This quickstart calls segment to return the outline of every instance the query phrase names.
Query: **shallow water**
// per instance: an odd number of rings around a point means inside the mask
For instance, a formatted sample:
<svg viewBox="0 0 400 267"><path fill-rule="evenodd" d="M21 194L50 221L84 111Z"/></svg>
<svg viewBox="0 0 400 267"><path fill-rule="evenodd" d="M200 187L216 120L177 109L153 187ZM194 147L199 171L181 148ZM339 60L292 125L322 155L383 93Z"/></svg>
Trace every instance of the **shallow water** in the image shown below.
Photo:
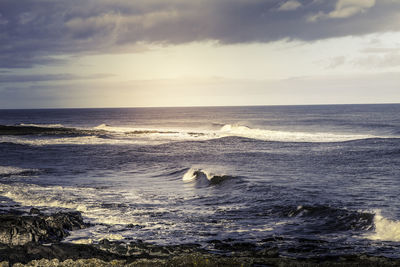
<svg viewBox="0 0 400 267"><path fill-rule="evenodd" d="M80 243L96 242L104 238L127 242L138 239L159 244L201 243L207 249L210 240L233 240L257 243L272 239L284 254L300 257L309 255L311 250L295 251L288 249L294 245L314 244L313 253L335 255L361 252L394 257L400 253L400 201L398 194L400 183L400 105L346 105L340 106L221 107L187 108L93 109L35 110L0 110L0 125L19 126L13 129L14 133L0 134L0 204L2 209L39 207L50 212L62 209L80 210L85 219L95 224L94 227L74 232L66 241Z"/></svg>

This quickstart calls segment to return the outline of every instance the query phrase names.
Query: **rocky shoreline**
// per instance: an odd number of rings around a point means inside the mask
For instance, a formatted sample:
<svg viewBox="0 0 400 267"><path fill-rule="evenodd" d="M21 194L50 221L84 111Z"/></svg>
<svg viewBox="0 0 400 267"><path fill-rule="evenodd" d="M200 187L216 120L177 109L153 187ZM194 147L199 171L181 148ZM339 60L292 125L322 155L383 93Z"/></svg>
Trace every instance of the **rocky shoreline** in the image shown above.
<svg viewBox="0 0 400 267"><path fill-rule="evenodd" d="M335 257L330 256L296 259L285 257L279 254L279 250L272 241L265 240L263 245L225 240L227 241L213 240L209 242L211 250L207 250L196 244L189 244L160 246L138 241L128 243L120 242L111 242L105 239L96 244L90 245L65 243L61 242L71 231L90 227L90 225L84 222L79 212L61 212L49 215L44 214L36 209L31 209L29 214L17 211L11 211L0 214L0 266L400 266L400 260L366 255L343 255Z"/></svg>

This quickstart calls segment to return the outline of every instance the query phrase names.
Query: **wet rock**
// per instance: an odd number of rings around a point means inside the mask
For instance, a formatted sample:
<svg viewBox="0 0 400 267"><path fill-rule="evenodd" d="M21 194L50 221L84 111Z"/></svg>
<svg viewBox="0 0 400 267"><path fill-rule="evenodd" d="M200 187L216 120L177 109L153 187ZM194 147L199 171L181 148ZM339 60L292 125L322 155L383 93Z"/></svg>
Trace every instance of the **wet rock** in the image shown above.
<svg viewBox="0 0 400 267"><path fill-rule="evenodd" d="M400 260L359 254L343 255L315 256L322 255L314 248L314 244L319 244L318 240L301 239L301 245L291 249L296 251L311 250L313 257L307 258L290 258L280 255L276 238L266 239L258 243L249 243L231 239L208 241L218 251L210 251L203 248L198 244L167 245L163 246L146 243L139 240L131 243L126 243L119 241L110 241L105 239L96 244L89 245L64 243L58 242L70 231L89 226L83 222L80 212L58 213L51 215L44 215L38 210L31 210L30 215L23 215L11 212L6 214L0 214L0 239L4 241L0 243L0 266L133 266L258 266L400 266ZM42 244L49 241L53 244Z"/></svg>
<svg viewBox="0 0 400 267"><path fill-rule="evenodd" d="M274 258L279 257L279 250L276 248L264 248L262 249L258 251L257 250L257 255L262 256L260 257L265 257Z"/></svg>
<svg viewBox="0 0 400 267"><path fill-rule="evenodd" d="M33 215L34 214L38 215L42 214L39 209L35 208L31 208L30 212L28 213Z"/></svg>
<svg viewBox="0 0 400 267"><path fill-rule="evenodd" d="M5 214L0 214L0 243L1 243L13 246L22 245L32 242L56 242L60 241L65 237L69 235L68 231L86 228L88 225L84 222L80 212L74 212L58 213L51 215L44 215L37 209L31 209L30 215L23 215L21 216L13 213Z"/></svg>
<svg viewBox="0 0 400 267"><path fill-rule="evenodd" d="M87 245L60 243L47 246L36 243L29 243L23 246L16 246L0 245L0 261L11 266L172 266L266 266L378 266L400 266L400 260L364 255L353 255L307 258L298 259L282 257L278 256L278 248L272 248L258 249L256 253L246 257L246 253L229 255L214 253L201 249L198 245L188 245L160 246L139 242L124 244L120 242L103 241L96 245ZM104 246L109 246L108 250L104 250ZM124 246L125 250L121 250Z"/></svg>
<svg viewBox="0 0 400 267"><path fill-rule="evenodd" d="M229 243L218 240L212 240L208 242L211 244L213 244L214 248L214 249L222 251L231 251L232 249L232 245L229 244Z"/></svg>
<svg viewBox="0 0 400 267"><path fill-rule="evenodd" d="M150 258L157 257L168 257L173 255L177 255L187 253L192 253L200 251L200 245L196 244L186 244L167 246L161 246L150 244L145 243L138 241L127 244L117 241L111 242L105 239L106 240L101 240L98 244L94 244L93 246L107 252L115 254L120 255L131 257L131 256L150 257Z"/></svg>

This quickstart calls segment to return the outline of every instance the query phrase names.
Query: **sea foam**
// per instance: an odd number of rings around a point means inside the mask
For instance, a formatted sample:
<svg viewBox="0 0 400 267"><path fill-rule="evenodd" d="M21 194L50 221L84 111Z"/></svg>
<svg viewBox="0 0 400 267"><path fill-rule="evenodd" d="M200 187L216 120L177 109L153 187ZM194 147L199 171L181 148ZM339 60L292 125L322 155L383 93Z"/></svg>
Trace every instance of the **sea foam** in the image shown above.
<svg viewBox="0 0 400 267"><path fill-rule="evenodd" d="M206 170L192 167L183 175L182 180L185 182L195 182L197 186L198 185L207 185L205 186L219 184L229 179L233 178L235 177L234 176L224 174L223 172L215 173L211 171ZM237 178L238 180L238 176L234 178Z"/></svg>
<svg viewBox="0 0 400 267"><path fill-rule="evenodd" d="M377 211L375 215L374 220L375 229L374 233L367 235L367 238L373 240L378 240L389 241L400 242L400 221L396 220L391 220L381 215L380 211Z"/></svg>
<svg viewBox="0 0 400 267"><path fill-rule="evenodd" d="M82 212L84 218L93 223L98 223L112 225L135 223L135 211L128 211L128 212L118 209L106 208L101 205L105 201L113 201L111 192L101 192L97 189L91 188L81 188L57 186L50 186L44 187L32 184L23 184L15 183L13 184L0 184L0 195L8 198L26 207L36 207L52 209L72 209ZM80 196L85 196L84 198Z"/></svg>
<svg viewBox="0 0 400 267"><path fill-rule="evenodd" d="M339 142L362 139L373 138L377 138L378 136L362 134L342 134L336 133L314 132L302 132L280 131L264 129L252 128L245 126L239 125L225 124L220 130L221 136L235 136L267 141L292 142Z"/></svg>
<svg viewBox="0 0 400 267"><path fill-rule="evenodd" d="M251 128L243 125L231 124L226 124L219 129L167 128L136 127L122 126L113 126L105 124L101 124L92 128L72 128L74 133L82 134L79 136L60 136L56 135L52 136L22 136L6 135L0 136L0 143L5 142L19 144L36 146L65 144L82 145L100 145L104 144L119 145L139 144L142 145L154 145L163 144L171 142L192 141L203 141L227 137L240 137L264 141L291 142L339 142L364 139L373 138L388 138L388 136L379 136L367 134L345 134L329 132L296 132L280 130L273 130L257 128ZM62 130L62 124L41 125L33 124L25 124L22 126L41 127L55 127ZM68 135L70 128L64 128L68 131L59 133Z"/></svg>
<svg viewBox="0 0 400 267"><path fill-rule="evenodd" d="M0 177L4 177L14 175L21 175L28 174L40 171L36 169L27 169L11 166L0 166Z"/></svg>
<svg viewBox="0 0 400 267"><path fill-rule="evenodd" d="M19 126L32 127L50 128L64 128L64 125L60 124L35 124L27 123L29 124L22 123L20 124L19 125Z"/></svg>

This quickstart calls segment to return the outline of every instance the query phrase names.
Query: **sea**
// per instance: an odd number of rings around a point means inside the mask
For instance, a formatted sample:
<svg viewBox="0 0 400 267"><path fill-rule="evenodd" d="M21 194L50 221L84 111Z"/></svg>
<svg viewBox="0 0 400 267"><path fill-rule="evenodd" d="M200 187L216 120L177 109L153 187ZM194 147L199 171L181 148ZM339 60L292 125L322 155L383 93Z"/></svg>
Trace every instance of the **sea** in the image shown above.
<svg viewBox="0 0 400 267"><path fill-rule="evenodd" d="M86 244L96 243L103 239L121 242L141 241L159 245L198 243L204 249L213 250L212 242L242 242L254 244L269 242L284 256L299 258L315 256L335 256L361 253L395 258L400 256L400 104L379 104L373 105L340 105L141 108L0 110L0 209L29 211L33 207L48 213L63 211L80 211L91 227L73 232L63 242Z"/></svg>

